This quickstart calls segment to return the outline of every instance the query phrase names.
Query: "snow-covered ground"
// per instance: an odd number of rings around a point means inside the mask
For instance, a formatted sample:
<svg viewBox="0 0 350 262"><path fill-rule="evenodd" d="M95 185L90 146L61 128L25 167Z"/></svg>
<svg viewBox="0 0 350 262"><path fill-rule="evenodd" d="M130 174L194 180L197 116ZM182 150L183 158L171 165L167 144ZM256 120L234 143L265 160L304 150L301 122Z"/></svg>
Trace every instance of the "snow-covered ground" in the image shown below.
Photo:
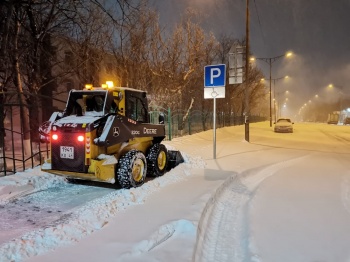
<svg viewBox="0 0 350 262"><path fill-rule="evenodd" d="M240 126L217 129L217 157L213 160L213 132L209 131L164 142L168 147L181 150L187 161L159 178L148 181L142 187L128 190L116 190L67 184L63 178L44 173L38 168L0 179L0 214L7 214L0 217L0 261L191 261L252 261L256 262L305 261L350 261L350 175L349 171L350 141L350 127L321 124L294 124L294 134L275 134L267 122L250 125L250 143L244 141L244 127ZM26 213L39 219L23 219ZM19 226L17 215L26 226ZM35 211L44 217L36 216Z"/></svg>

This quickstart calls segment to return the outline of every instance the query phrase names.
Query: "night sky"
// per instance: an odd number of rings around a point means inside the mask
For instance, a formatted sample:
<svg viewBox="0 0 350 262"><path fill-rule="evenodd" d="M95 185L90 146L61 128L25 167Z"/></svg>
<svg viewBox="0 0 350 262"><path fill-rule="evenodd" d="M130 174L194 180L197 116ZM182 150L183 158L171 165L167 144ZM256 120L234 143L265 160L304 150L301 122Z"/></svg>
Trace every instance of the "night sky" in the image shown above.
<svg viewBox="0 0 350 262"><path fill-rule="evenodd" d="M280 92L288 89L294 97L294 103L291 102L295 108L304 103L308 99L319 93L319 99L337 99L336 94L332 94L325 89L330 82L339 87L344 96L350 97L350 0L250 0L250 35L251 53L256 57L276 57L291 50L295 55L290 59L280 59L272 65L272 78L278 78L287 75L291 77L288 81L276 81L276 90ZM240 39L245 38L245 14L246 0L152 0L159 10L161 23L170 26L179 21L184 10L189 6L203 13L203 29L213 31L217 37L224 34ZM257 61L256 65L262 69L268 79L269 73L268 64L262 61Z"/></svg>

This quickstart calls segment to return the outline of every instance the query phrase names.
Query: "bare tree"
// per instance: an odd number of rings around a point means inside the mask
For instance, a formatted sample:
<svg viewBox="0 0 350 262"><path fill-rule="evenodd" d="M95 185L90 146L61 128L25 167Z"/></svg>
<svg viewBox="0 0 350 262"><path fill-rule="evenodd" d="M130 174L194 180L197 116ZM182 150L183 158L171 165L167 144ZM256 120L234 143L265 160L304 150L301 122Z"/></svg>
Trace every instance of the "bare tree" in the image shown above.
<svg viewBox="0 0 350 262"><path fill-rule="evenodd" d="M0 57L3 62L0 66L0 80L2 85L17 90L21 103L30 108L30 115L25 106L22 113L25 139L29 141L29 131L38 129L38 108L40 104L39 95L52 96L54 89L70 79L74 79L75 88L81 88L85 83L99 84L115 74L119 82L118 84L147 90L155 104L161 107L169 107L173 110L179 109L181 116L180 130L193 110L201 110L204 130L210 113L212 101L203 99L203 66L217 62L226 63L228 50L233 39L222 35L218 42L212 33L206 33L201 27L201 15L193 10L187 10L181 22L170 32L160 27L157 13L149 8L147 1L139 0L114 0L110 1L98 0L5 0L0 3ZM219 101L218 106L224 112L239 114L244 111L243 86L239 85L229 89L227 98ZM261 87L257 80L259 76L259 70L253 70L249 77L251 82L250 107L257 106L263 94ZM46 100L49 110L45 110L48 115L53 105Z"/></svg>
<svg viewBox="0 0 350 262"><path fill-rule="evenodd" d="M55 76L52 71L54 64L57 60L56 51L52 39L65 39L70 38L70 42L73 42L72 35L67 32L74 32L79 45L77 68L82 70L75 73L86 82L91 79L100 64L100 54L106 44L110 21L119 21L114 17L107 15L107 9L99 1L75 0L64 1L60 0L8 0L0 2L0 13L4 15L0 20L0 32L1 42L0 57L8 64L3 64L1 75L2 84L7 84L11 88L10 78L20 95L21 104L29 107L31 120L29 121L28 112L23 112L22 116L24 131L24 137L26 141L30 139L30 130L34 131L32 137L37 137L39 98L40 90L44 87L46 95L50 96L55 85ZM122 14L124 11L124 4L130 8L130 1L124 0L118 2ZM81 30L71 30L77 28Z"/></svg>
<svg viewBox="0 0 350 262"><path fill-rule="evenodd" d="M152 71L152 91L158 102L156 103L170 106L172 109L179 108L182 115L179 129L183 128L185 122L193 109L202 107L203 97L203 69L206 64L213 61L215 54L217 42L213 35L205 33L199 24L200 16L192 10L187 10L182 22L176 26L173 32L170 36L163 33L158 27L157 33L151 46L150 70Z"/></svg>

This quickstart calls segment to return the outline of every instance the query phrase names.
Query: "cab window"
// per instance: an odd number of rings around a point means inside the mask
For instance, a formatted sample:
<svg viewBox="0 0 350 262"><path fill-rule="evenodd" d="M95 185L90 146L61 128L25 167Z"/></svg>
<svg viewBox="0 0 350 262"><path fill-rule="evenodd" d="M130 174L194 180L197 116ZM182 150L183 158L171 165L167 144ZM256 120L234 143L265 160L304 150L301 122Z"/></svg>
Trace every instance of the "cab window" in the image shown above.
<svg viewBox="0 0 350 262"><path fill-rule="evenodd" d="M127 108L126 112L126 116L133 120L140 122L147 122L147 112L141 99L136 97L130 97L128 101L126 106Z"/></svg>

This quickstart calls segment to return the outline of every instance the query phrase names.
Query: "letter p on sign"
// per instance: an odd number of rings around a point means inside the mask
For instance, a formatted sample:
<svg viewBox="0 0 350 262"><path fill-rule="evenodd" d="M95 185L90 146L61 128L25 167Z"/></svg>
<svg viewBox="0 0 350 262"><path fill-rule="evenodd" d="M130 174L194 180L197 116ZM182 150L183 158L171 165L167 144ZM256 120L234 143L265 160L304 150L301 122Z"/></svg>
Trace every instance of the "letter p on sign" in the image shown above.
<svg viewBox="0 0 350 262"><path fill-rule="evenodd" d="M224 64L221 64L217 65L213 65L205 66L204 69L204 87L221 87L225 86L226 76L226 65Z"/></svg>

